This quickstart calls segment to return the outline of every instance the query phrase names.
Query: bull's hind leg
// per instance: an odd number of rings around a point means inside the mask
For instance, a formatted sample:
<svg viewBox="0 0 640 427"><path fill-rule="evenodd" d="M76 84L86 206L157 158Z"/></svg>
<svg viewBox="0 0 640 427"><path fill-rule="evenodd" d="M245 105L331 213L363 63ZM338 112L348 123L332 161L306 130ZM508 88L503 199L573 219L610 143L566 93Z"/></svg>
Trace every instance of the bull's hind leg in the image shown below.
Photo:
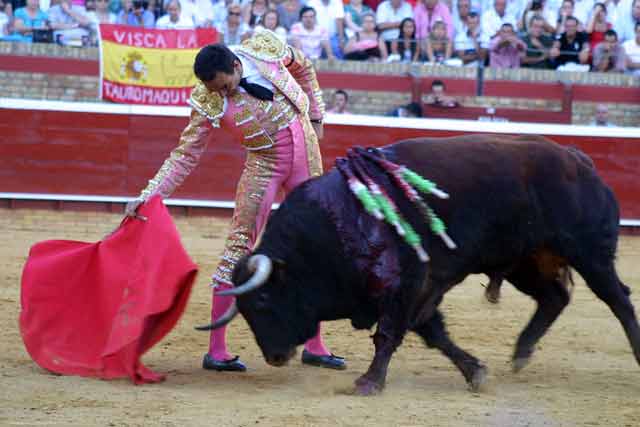
<svg viewBox="0 0 640 427"><path fill-rule="evenodd" d="M576 269L583 278L589 287L596 295L600 299L605 302L621 324L626 334L638 363L640 364L640 330L633 305L629 297L630 292L629 288L620 281L616 272L613 260L606 265L589 264L582 266L576 266Z"/></svg>
<svg viewBox="0 0 640 427"><path fill-rule="evenodd" d="M446 357L450 359L461 372L472 391L478 391L486 379L487 373L486 367L476 358L458 347L450 338L445 326L443 316L437 309L433 316L424 324L412 328L412 330L422 337L428 347L440 350Z"/></svg>
<svg viewBox="0 0 640 427"><path fill-rule="evenodd" d="M516 270L509 274L507 278L517 289L530 296L537 302L537 307L533 316L518 338L513 358L513 368L516 373L527 365L534 350L535 345L546 332L567 305L570 299L567 287L558 277L549 277L550 272L543 272L537 264L535 259L531 258L519 266Z"/></svg>

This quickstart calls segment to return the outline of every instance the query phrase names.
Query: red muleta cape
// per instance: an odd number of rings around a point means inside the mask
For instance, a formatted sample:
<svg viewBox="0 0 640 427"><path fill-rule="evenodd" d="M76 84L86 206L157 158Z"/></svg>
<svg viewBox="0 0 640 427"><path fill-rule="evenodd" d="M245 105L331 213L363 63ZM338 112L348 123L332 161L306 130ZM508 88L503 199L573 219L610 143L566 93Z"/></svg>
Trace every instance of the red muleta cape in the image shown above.
<svg viewBox="0 0 640 427"><path fill-rule="evenodd" d="M140 361L141 356L161 339L174 327L184 310L197 272L197 267L182 247L177 230L160 197L156 196L139 208L139 214L148 217L147 221L128 217L113 234L96 243L59 240L42 241L31 248L22 276L20 328L27 351L39 366L55 373L96 377L107 379L129 376L135 384L163 381L164 376L148 369Z"/></svg>

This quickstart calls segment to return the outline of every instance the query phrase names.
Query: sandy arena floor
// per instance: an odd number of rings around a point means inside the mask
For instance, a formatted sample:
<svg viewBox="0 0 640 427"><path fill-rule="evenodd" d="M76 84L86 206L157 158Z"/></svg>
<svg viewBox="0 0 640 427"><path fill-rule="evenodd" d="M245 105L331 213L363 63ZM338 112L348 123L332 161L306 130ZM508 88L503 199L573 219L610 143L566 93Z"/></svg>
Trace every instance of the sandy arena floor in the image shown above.
<svg viewBox="0 0 640 427"><path fill-rule="evenodd" d="M492 306L483 299L484 277L471 277L447 296L444 306L451 334L460 345L484 361L490 369L487 391L476 394L469 392L459 372L437 352L425 348L415 335L409 335L392 361L384 394L367 398L349 395L353 380L367 368L373 349L368 331L353 331L348 320L325 325L325 338L333 351L348 358L349 369L341 372L302 366L297 358L286 368L274 368L265 364L249 330L241 318L230 327L230 347L251 367L247 373L237 374L206 372L199 367L209 336L191 327L208 320L210 305L208 279L222 246L228 219L176 218L185 246L202 270L183 319L164 341L144 357L145 363L155 370L168 373L168 381L157 385L134 386L127 380L108 381L51 375L38 367L25 352L17 326L21 270L31 244L44 239L59 238L95 241L115 227L122 217L116 214L4 209L0 211L0 225L6 241L0 248L0 403L0 425L201 426L497 426L640 426L640 368L635 362L621 327L608 309L578 280L570 306L541 342L531 364L518 375L511 373L509 360L516 337L531 315L535 304L506 283L500 305ZM620 242L618 268L623 281L632 288L635 307L640 307L640 237L624 237Z"/></svg>

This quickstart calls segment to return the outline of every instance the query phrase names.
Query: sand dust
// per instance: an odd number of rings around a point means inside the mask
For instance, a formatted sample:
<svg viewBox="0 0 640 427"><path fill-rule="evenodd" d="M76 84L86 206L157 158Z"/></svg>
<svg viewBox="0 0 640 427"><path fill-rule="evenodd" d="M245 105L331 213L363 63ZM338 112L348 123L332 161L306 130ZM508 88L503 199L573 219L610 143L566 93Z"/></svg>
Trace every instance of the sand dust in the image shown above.
<svg viewBox="0 0 640 427"><path fill-rule="evenodd" d="M350 395L353 380L366 369L373 354L369 331L354 331L347 320L325 324L325 338L332 351L347 358L349 369L341 372L302 366L297 358L284 368L266 366L244 321L239 319L230 327L230 350L241 355L250 368L246 373L215 373L202 370L200 366L209 336L191 327L208 321L210 300L207 278L223 245L228 219L176 217L185 247L202 269L186 312L175 330L143 358L145 363L155 370L168 373L168 381L157 385L134 386L127 380L106 381L49 374L33 363L25 351L18 330L20 274L30 245L43 239L58 238L96 241L119 223L119 214L0 209L0 225L8 238L0 249L0 392L0 425L201 426L364 426L640 426L640 368L634 360L621 326L607 308L578 279L571 304L539 345L530 365L519 374L512 374L509 361L515 339L531 315L535 304L506 283L499 306L492 306L483 299L484 276L471 277L447 296L443 305L451 334L459 344L485 362L490 370L485 392L471 394L457 370L436 351L426 349L416 335L409 335L391 362L386 390L379 396L366 398ZM632 288L635 307L640 307L640 237L624 237L620 241L618 267L623 281Z"/></svg>

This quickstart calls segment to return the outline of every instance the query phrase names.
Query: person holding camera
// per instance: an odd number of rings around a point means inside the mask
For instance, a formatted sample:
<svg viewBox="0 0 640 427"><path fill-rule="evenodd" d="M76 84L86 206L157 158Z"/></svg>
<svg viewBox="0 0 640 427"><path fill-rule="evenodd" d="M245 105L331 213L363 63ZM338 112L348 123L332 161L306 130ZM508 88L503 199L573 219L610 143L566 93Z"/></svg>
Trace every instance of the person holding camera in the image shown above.
<svg viewBox="0 0 640 427"><path fill-rule="evenodd" d="M513 26L509 23L504 23L497 36L491 40L489 49L490 55L490 66L493 68L519 68L527 47L525 43L516 36Z"/></svg>
<svg viewBox="0 0 640 427"><path fill-rule="evenodd" d="M146 0L125 0L125 6L118 16L118 23L120 24L139 27L150 28L155 28L155 17L153 13L148 10L149 2Z"/></svg>
<svg viewBox="0 0 640 427"><path fill-rule="evenodd" d="M625 72L625 60L626 56L623 48L618 41L616 31L611 29L605 32L604 40L593 49L593 56L592 67L593 71L608 72Z"/></svg>
<svg viewBox="0 0 640 427"><path fill-rule="evenodd" d="M92 24L86 13L85 7L72 4L71 0L60 0L60 2L49 9L48 14L51 27L54 31L54 38L56 42L63 45L88 46L91 26Z"/></svg>

